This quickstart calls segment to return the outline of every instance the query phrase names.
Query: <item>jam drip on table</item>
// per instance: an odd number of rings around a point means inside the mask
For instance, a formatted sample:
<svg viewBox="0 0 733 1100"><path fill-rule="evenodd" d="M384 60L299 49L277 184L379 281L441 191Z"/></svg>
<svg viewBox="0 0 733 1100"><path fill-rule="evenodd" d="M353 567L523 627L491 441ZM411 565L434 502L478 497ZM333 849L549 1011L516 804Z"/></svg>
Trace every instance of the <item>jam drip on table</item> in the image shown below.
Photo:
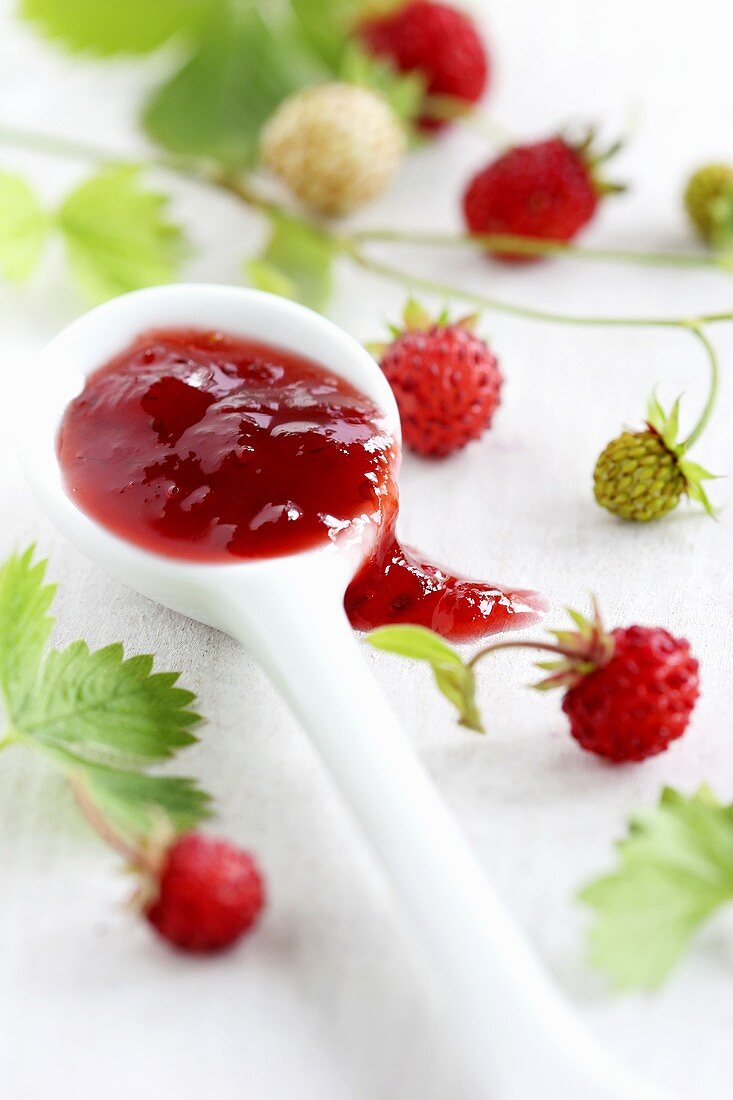
<svg viewBox="0 0 733 1100"><path fill-rule="evenodd" d="M344 604L352 625L361 631L392 623L412 623L432 628L453 641L471 641L499 631L529 625L545 607L541 596L524 590L508 591L457 576L400 545L394 533L397 510L396 472L400 456L377 407L340 377L291 352L219 332L177 329L148 332L88 378L83 392L66 408L56 447L66 490L79 508L118 535L150 551L193 561L218 563L285 555L313 548L344 533L377 524L378 538L372 555L348 588Z"/></svg>
<svg viewBox="0 0 733 1100"><path fill-rule="evenodd" d="M537 621L546 609L546 602L538 593L521 589L506 591L489 584L464 578L428 560L412 549L402 546L393 533L393 528L388 527L378 544L374 555L366 562L349 587L345 597L345 608L352 626L358 630L366 631L385 625L410 623L428 627L454 643L471 642L504 630L525 628Z"/></svg>

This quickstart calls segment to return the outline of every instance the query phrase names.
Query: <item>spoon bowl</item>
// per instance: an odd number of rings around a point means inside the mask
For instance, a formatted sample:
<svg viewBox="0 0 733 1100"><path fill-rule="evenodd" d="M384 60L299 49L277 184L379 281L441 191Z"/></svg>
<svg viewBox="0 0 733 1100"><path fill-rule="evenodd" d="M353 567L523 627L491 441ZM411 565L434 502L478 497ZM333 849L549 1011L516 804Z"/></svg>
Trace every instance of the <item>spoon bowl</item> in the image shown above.
<svg viewBox="0 0 733 1100"><path fill-rule="evenodd" d="M387 428L399 444L400 424L394 396L384 376L364 348L324 317L291 301L255 290L213 285L172 285L137 291L112 300L92 310L68 326L45 347L38 360L44 383L23 418L20 451L25 475L52 521L72 544L132 588L178 612L225 631L219 600L206 600L206 591L242 582L253 587L288 585L304 572L316 574L335 590L345 588L370 550L377 531L367 529L361 538L349 537L296 555L218 564L189 562L150 552L117 536L76 507L65 491L56 451L56 439L65 408L83 389L86 376L114 356L146 330L163 327L188 327L227 331L294 351L338 374L371 399L383 413Z"/></svg>
<svg viewBox="0 0 733 1100"><path fill-rule="evenodd" d="M542 969L525 940L489 886L366 667L342 606L345 589L374 544L375 525L343 534L317 549L280 557L219 564L196 563L148 551L122 539L79 510L65 492L56 452L56 439L65 408L83 389L85 377L150 329L172 327L218 329L297 352L343 377L380 407L389 430L399 444L399 419L393 395L379 367L361 346L324 318L287 300L251 290L209 285L155 287L123 296L87 313L59 334L40 355L40 376L20 423L20 457L29 482L51 520L80 551L147 597L232 635L251 651L294 711L366 835L421 938L439 978L447 1028L461 1041L475 1078L477 1096L499 1100L661 1100L661 1094L627 1076L585 1032Z"/></svg>

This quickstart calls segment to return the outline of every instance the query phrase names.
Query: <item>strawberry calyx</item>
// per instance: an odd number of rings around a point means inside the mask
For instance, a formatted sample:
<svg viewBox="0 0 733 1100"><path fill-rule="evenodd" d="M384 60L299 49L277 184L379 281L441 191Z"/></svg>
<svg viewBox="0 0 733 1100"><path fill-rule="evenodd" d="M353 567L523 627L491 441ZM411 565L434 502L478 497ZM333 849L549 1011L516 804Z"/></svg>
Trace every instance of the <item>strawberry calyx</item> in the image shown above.
<svg viewBox="0 0 733 1100"><path fill-rule="evenodd" d="M549 631L556 639L555 651L559 656L554 659L538 662L535 667L551 674L533 685L537 690L548 690L573 687L582 680L584 676L608 664L613 656L615 647L613 636L605 630L598 606L594 599L592 616L588 618L573 609L566 609L576 629Z"/></svg>
<svg viewBox="0 0 733 1100"><path fill-rule="evenodd" d="M707 480L714 480L717 476L699 464L685 457L692 437L679 441L679 416L682 397L678 397L669 411L665 410L654 393L647 407L646 424L650 431L655 433L673 458L684 480L686 495L701 504L709 516L714 517L715 512L702 483Z"/></svg>
<svg viewBox="0 0 733 1100"><path fill-rule="evenodd" d="M537 668L549 674L533 686L538 690L550 690L554 688L571 688L580 682L584 676L608 664L614 655L615 647L614 637L604 627L597 604L594 599L592 615L589 619L569 607L568 612L576 629L559 630L548 632L555 638L555 642L512 641L495 643L479 650L467 664L472 668L488 654L504 649L517 648L539 650L552 654L552 658L535 663Z"/></svg>
<svg viewBox="0 0 733 1100"><path fill-rule="evenodd" d="M599 197L622 193L628 190L628 184L607 179L604 175L605 165L622 150L625 143L624 139L619 138L604 148L599 148L597 142L597 132L594 126L588 126L582 137L574 139L569 136L563 136L563 140L572 148L585 165L594 189Z"/></svg>
<svg viewBox="0 0 733 1100"><path fill-rule="evenodd" d="M480 318L478 313L469 314L451 322L449 309L445 306L437 316L433 316L424 306L412 297L407 300L403 312L401 325L388 324L388 329L393 340L397 340L407 333L427 332L437 328L453 327L462 328L473 333ZM368 342L365 347L378 361L389 346L388 342Z"/></svg>
<svg viewBox="0 0 733 1100"><path fill-rule="evenodd" d="M82 779L72 776L71 785L75 801L82 814L95 833L113 850L125 860L126 870L138 877L137 885L128 906L136 912L143 912L156 898L159 891L160 879L168 853L177 836L168 817L161 812L153 827L147 835L127 836L113 826L90 795Z"/></svg>

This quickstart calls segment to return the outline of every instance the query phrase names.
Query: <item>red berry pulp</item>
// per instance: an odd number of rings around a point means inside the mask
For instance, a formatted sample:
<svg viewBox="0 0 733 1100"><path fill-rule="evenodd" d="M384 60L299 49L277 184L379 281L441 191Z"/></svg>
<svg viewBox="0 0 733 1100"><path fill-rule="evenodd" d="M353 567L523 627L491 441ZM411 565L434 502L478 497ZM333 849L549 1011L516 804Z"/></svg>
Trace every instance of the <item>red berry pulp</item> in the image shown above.
<svg viewBox="0 0 733 1100"><path fill-rule="evenodd" d="M396 473L400 454L376 405L338 376L292 352L218 332L180 329L147 332L87 379L83 392L66 408L58 438L58 456L67 493L81 510L121 537L151 551L186 560L218 563L285 555L316 547L348 528L378 525L376 550L347 591L346 606L353 624L361 630L392 622L418 623L456 640L471 639L534 620L543 602L531 592L510 593L457 577L402 550L393 536L397 510Z"/></svg>

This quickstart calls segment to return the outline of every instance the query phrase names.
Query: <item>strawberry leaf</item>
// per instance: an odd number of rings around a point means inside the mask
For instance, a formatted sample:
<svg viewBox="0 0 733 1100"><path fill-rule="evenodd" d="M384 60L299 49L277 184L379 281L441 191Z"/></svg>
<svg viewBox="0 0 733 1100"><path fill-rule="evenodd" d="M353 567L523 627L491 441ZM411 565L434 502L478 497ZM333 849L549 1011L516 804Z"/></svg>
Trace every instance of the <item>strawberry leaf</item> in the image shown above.
<svg viewBox="0 0 733 1100"><path fill-rule="evenodd" d="M579 897L596 912L590 932L591 963L605 972L619 990L657 987L677 963L700 926L720 905L733 900L733 806L721 806L704 787L690 798L666 788L657 808L632 818L627 838L618 845L620 864L617 870L587 886Z"/></svg>
<svg viewBox="0 0 733 1100"><path fill-rule="evenodd" d="M330 299L333 287L332 270L336 247L332 237L294 216L283 213L271 213L270 217L271 233L265 249L259 256L247 262L246 271L253 285L259 288L300 302L317 310L323 310Z"/></svg>
<svg viewBox="0 0 733 1100"><path fill-rule="evenodd" d="M41 32L69 50L103 56L121 53L142 54L154 50L175 34L192 32L220 0L153 0L125 0L121 3L114 0L21 0L20 14L35 24Z"/></svg>
<svg viewBox="0 0 733 1100"><path fill-rule="evenodd" d="M301 39L326 68L331 75L339 75L345 50L350 39L352 29L361 14L368 6L368 0L291 0L291 7L297 24L297 32Z"/></svg>
<svg viewBox="0 0 733 1100"><path fill-rule="evenodd" d="M139 833L151 830L162 817L168 818L175 829L188 828L208 814L208 796L189 779L150 776L141 769L152 762L167 759L178 749L196 741L190 730L200 719L190 706L195 696L177 685L178 673L153 673L153 658L146 655L124 659L121 645L111 645L92 653L83 641L42 656L54 621L48 612L56 587L45 583L45 561L34 563L32 546L24 554L11 556L0 568L0 690L9 722L8 740L22 743L40 752L71 779L81 775L91 798L114 825Z"/></svg>
<svg viewBox="0 0 733 1100"><path fill-rule="evenodd" d="M366 635L366 640L373 648L413 659L427 662L430 666L439 689L458 710L460 725L479 733L485 732L475 697L476 685L473 669L463 661L460 655L437 634L423 627L411 625L380 627Z"/></svg>
<svg viewBox="0 0 733 1100"><path fill-rule="evenodd" d="M46 561L33 562L34 547L30 547L22 555L14 554L0 567L0 685L8 716L14 725L31 690L37 682L42 656L54 623L53 617L48 613L55 593L55 585L45 583Z"/></svg>
<svg viewBox="0 0 733 1100"><path fill-rule="evenodd" d="M35 193L22 177L0 171L0 272L8 281L21 282L30 275L38 263L49 226L49 220Z"/></svg>
<svg viewBox="0 0 733 1100"><path fill-rule="evenodd" d="M185 253L182 230L167 218L167 196L140 186L138 168L127 166L113 166L102 170L73 191L62 204L58 216L58 223L64 238L71 266L82 288L89 298L96 301L145 286L169 282L174 279Z"/></svg>
<svg viewBox="0 0 733 1100"><path fill-rule="evenodd" d="M124 770L90 762L67 751L55 749L49 754L70 781L82 782L86 793L114 829L135 836L145 835L158 829L163 818L176 832L186 831L211 815L210 796L191 779L177 776L156 776L138 771Z"/></svg>
<svg viewBox="0 0 733 1100"><path fill-rule="evenodd" d="M54 650L47 657L34 692L15 720L21 733L44 743L68 746L78 753L109 762L117 760L124 765L130 761L167 759L178 749L195 742L189 728L199 721L199 716L189 708L195 695L176 686L178 673L153 673L153 656L142 655L124 659L122 645L116 644L91 652L84 641L77 641L63 650Z"/></svg>
<svg viewBox="0 0 733 1100"><path fill-rule="evenodd" d="M243 167L255 158L261 127L282 100L302 84L309 59L303 48L282 28L270 26L254 6L244 7L223 7L208 23L193 54L183 67L153 95L143 113L143 123L148 133L155 141L178 155L209 158L230 167Z"/></svg>

